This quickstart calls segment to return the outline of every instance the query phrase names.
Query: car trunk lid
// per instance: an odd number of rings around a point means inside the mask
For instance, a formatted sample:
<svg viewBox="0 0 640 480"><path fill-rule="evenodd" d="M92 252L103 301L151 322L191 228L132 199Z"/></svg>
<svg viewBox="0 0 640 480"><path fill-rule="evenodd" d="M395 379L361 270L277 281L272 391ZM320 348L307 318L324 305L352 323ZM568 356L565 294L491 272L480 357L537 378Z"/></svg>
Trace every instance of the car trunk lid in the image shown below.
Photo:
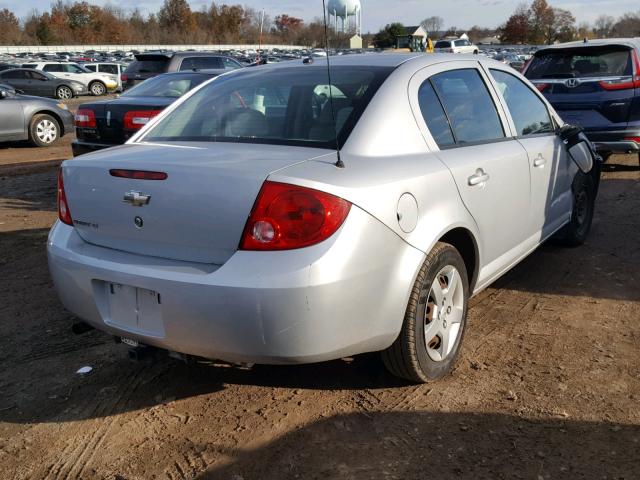
<svg viewBox="0 0 640 480"><path fill-rule="evenodd" d="M89 243L132 253L184 261L209 263L221 265L237 250L245 224L262 184L270 173L288 166L326 154L327 150L310 148L285 148L269 145L256 145L225 143L175 143L166 145L148 144L133 144L115 148L107 152L98 152L65 162L63 168L65 191L75 228L80 236ZM114 176L110 171L115 169L166 173L166 180L144 180ZM149 197L148 203L133 200Z"/></svg>
<svg viewBox="0 0 640 480"><path fill-rule="evenodd" d="M76 132L78 140L103 144L121 145L136 133L138 129L125 129L124 119L127 112L147 112L151 115L156 114L176 100L172 97L132 97L124 96L110 101L97 102L80 105L79 110L92 110L95 116L96 124L95 128L85 128L77 127Z"/></svg>
<svg viewBox="0 0 640 480"><path fill-rule="evenodd" d="M527 68L525 74L547 98L564 121L580 126L588 130L619 130L627 127L635 95L635 89L640 79L637 55L631 47L623 45L588 46L548 49L537 52Z"/></svg>

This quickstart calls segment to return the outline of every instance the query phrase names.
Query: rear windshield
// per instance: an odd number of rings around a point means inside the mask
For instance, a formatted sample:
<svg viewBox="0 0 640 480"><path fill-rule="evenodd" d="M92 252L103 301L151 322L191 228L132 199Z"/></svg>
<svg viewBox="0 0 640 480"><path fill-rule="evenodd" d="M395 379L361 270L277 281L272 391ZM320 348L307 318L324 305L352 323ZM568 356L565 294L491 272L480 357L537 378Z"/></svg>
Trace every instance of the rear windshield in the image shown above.
<svg viewBox="0 0 640 480"><path fill-rule="evenodd" d="M168 74L154 77L139 84L121 95L124 97L141 96L156 97L166 97L177 98L183 95L201 83L212 78L212 76L202 75L180 75Z"/></svg>
<svg viewBox="0 0 640 480"><path fill-rule="evenodd" d="M632 61L629 48L619 46L611 46L609 47L586 47L579 48L547 51L536 54L526 72L526 78L533 79L574 78L613 76L632 76Z"/></svg>
<svg viewBox="0 0 640 480"><path fill-rule="evenodd" d="M167 58L156 58L154 59L134 60L127 68L125 73L138 73L142 74L147 73L164 73L166 70L170 60Z"/></svg>
<svg viewBox="0 0 640 480"><path fill-rule="evenodd" d="M435 44L434 48L451 48L451 42L449 41L439 41Z"/></svg>
<svg viewBox="0 0 640 480"><path fill-rule="evenodd" d="M330 87L326 68L321 66L284 67L245 69L221 77L197 92L168 115L145 135L144 141L198 141L275 144L335 148L337 138L340 145L344 143L372 97L393 69L378 67L332 67ZM333 98L333 110L331 106L330 94Z"/></svg>

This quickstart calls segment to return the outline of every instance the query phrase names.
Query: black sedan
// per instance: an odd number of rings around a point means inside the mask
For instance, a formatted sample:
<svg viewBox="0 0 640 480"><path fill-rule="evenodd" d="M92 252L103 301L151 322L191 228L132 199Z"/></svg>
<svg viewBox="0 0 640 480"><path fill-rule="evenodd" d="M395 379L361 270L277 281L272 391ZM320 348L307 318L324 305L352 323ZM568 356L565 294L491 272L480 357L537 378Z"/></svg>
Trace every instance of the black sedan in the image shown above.
<svg viewBox="0 0 640 480"><path fill-rule="evenodd" d="M134 87L115 99L91 102L80 105L75 115L76 135L78 139L71 144L74 156L122 144L126 141L158 114L177 99L198 85L225 72L224 70L204 70L202 71L186 71L162 74L145 81Z"/></svg>
<svg viewBox="0 0 640 480"><path fill-rule="evenodd" d="M50 146L63 136L73 131L73 117L65 104L49 99L18 94L9 86L0 84L0 141L15 141L28 140L34 145L40 147Z"/></svg>
<svg viewBox="0 0 640 480"><path fill-rule="evenodd" d="M18 68L0 71L0 82L9 85L27 95L32 95L55 98L64 100L88 93L87 88L84 84L73 80L54 77L53 75L37 70L25 68Z"/></svg>

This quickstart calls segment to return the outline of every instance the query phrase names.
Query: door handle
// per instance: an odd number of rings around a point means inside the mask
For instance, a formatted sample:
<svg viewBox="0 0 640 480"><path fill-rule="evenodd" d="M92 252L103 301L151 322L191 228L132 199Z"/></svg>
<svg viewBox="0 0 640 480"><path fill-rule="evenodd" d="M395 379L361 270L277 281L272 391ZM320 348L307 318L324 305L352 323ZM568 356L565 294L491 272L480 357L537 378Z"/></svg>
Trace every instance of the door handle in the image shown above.
<svg viewBox="0 0 640 480"><path fill-rule="evenodd" d="M468 185L471 186L476 186L484 183L488 181L490 177L489 174L485 173L483 169L481 168L480 168L476 170L475 174L469 177L468 178Z"/></svg>
<svg viewBox="0 0 640 480"><path fill-rule="evenodd" d="M546 163L546 159L541 155L543 154L539 154L537 158L535 159L533 163L534 167L541 167L545 165Z"/></svg>

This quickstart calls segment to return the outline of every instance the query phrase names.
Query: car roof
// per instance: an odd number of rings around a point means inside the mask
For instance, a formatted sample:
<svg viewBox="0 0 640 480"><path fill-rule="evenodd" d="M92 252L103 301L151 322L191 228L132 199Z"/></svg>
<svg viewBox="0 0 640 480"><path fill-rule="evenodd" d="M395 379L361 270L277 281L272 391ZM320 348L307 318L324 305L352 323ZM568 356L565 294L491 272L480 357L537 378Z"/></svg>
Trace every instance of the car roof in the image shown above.
<svg viewBox="0 0 640 480"><path fill-rule="evenodd" d="M618 45L631 47L636 49L640 49L640 38L611 38L607 39L601 39L582 41L576 41L563 43L542 47L535 53L560 49L605 46L613 45L614 46Z"/></svg>
<svg viewBox="0 0 640 480"><path fill-rule="evenodd" d="M185 70L163 73L158 76L169 76L186 75L190 74L195 75L220 75L234 70L218 69L194 69L196 70L190 69L192 70Z"/></svg>

